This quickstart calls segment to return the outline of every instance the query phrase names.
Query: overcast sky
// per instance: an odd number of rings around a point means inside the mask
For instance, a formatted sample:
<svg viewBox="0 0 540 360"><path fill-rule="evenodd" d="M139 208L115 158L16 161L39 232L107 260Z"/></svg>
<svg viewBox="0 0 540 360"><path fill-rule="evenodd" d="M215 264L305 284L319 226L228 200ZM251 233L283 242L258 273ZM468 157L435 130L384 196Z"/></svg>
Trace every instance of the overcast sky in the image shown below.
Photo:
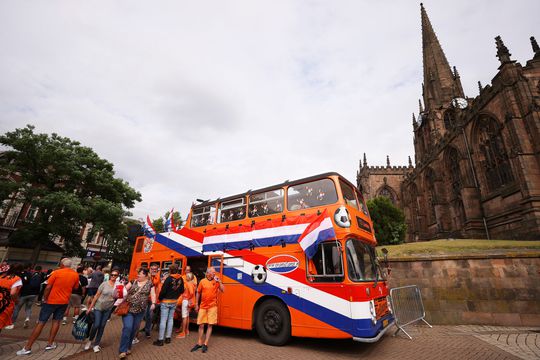
<svg viewBox="0 0 540 360"><path fill-rule="evenodd" d="M421 96L422 68L420 2L408 1L112 1L0 1L0 129L2 133L33 123L39 132L56 133L81 142L115 165L116 174L142 193L143 201L132 210L135 217L156 217L175 206L185 218L193 200L222 197L328 171L337 171L354 183L359 160L366 151L369 165L384 165L389 154L392 165L406 165L409 154L414 159L411 118ZM458 67L466 95L472 98L478 94L477 81L489 84L498 67L494 37L500 34L515 59L523 64L533 57L529 37L534 34L540 41L540 0L487 1L423 1L450 64Z"/></svg>

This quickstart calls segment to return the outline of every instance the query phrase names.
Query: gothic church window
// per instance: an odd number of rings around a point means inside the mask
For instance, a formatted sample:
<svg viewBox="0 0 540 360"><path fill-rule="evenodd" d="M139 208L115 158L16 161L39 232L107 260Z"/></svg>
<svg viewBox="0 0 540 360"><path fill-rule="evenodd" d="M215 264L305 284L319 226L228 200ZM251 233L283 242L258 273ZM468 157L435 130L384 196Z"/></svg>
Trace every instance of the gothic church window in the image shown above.
<svg viewBox="0 0 540 360"><path fill-rule="evenodd" d="M500 187L512 183L514 180L509 159L505 149L500 127L496 121L490 117L484 116L478 120L477 141L481 159L481 169L485 169L485 177L489 191L497 190Z"/></svg>
<svg viewBox="0 0 540 360"><path fill-rule="evenodd" d="M452 193L452 197L455 198L460 196L460 192L462 187L462 182L460 174L461 174L459 164L459 153L457 149L450 147L447 151L447 165L450 177Z"/></svg>
<svg viewBox="0 0 540 360"><path fill-rule="evenodd" d="M436 223L436 218L435 207L436 197L434 185L435 177L434 171L432 169L428 168L425 176L425 180L427 192L427 205L429 213L429 218L431 223Z"/></svg>
<svg viewBox="0 0 540 360"><path fill-rule="evenodd" d="M396 202L396 199L394 195L392 190L388 187L386 186L381 189L380 190L378 196L382 196L388 198L395 206Z"/></svg>
<svg viewBox="0 0 540 360"><path fill-rule="evenodd" d="M443 117L445 129L449 130L453 128L455 123L455 114L453 110L449 109L444 114L444 119Z"/></svg>

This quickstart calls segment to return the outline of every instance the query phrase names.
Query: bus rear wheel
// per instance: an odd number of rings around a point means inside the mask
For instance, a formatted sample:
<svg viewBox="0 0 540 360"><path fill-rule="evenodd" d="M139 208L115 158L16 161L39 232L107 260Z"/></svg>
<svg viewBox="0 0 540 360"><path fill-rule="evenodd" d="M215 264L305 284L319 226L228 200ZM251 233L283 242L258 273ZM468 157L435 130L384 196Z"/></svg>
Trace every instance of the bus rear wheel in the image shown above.
<svg viewBox="0 0 540 360"><path fill-rule="evenodd" d="M255 325L257 333L262 342L269 345L277 346L281 346L287 343L291 336L291 323L289 311L283 303L275 299L265 301L261 304L257 312Z"/></svg>

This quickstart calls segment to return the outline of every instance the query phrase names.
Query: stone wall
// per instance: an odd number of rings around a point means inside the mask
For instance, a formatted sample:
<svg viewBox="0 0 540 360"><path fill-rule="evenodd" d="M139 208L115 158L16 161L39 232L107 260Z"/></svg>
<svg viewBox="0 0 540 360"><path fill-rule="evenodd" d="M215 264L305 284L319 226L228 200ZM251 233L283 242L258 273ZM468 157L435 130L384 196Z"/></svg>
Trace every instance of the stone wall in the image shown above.
<svg viewBox="0 0 540 360"><path fill-rule="evenodd" d="M391 287L410 285L417 285L421 290L427 321L434 324L476 324L514 326L540 326L540 251L517 254L500 254L488 256L448 256L435 259L416 258L412 259L389 259L391 274L389 281Z"/></svg>

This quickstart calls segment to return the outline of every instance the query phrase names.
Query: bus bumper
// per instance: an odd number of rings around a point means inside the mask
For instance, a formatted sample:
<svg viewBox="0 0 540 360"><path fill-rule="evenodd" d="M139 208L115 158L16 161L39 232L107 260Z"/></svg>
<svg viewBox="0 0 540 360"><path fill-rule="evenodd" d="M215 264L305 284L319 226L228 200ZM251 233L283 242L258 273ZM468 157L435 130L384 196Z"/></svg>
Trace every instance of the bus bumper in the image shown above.
<svg viewBox="0 0 540 360"><path fill-rule="evenodd" d="M372 343L376 342L391 328L395 321L393 320L382 330L381 330L377 336L370 338L357 337L353 337L354 342L355 341L367 343Z"/></svg>

